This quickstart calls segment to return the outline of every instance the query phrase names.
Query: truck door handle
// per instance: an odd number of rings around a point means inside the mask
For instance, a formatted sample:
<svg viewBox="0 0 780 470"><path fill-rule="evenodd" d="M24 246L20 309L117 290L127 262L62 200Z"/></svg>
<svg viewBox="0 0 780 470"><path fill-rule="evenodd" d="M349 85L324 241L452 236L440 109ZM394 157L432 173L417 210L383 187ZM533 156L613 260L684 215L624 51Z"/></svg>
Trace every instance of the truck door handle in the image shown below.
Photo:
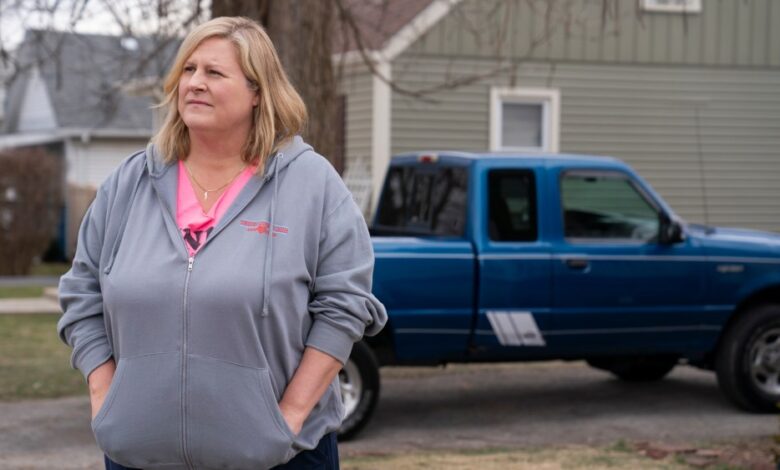
<svg viewBox="0 0 780 470"><path fill-rule="evenodd" d="M586 269L589 265L588 260L580 258L569 258L564 261L568 267L573 269L582 270Z"/></svg>

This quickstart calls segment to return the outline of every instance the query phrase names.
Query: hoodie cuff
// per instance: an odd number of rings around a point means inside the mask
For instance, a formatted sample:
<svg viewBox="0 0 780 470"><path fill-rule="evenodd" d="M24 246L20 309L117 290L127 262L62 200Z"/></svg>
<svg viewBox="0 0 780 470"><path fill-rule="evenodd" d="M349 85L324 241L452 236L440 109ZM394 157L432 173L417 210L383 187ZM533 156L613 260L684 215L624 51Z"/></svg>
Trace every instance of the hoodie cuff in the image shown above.
<svg viewBox="0 0 780 470"><path fill-rule="evenodd" d="M88 385L88 376L92 371L112 357L112 351L106 337L104 336L98 336L73 352L71 363L74 368L79 369Z"/></svg>
<svg viewBox="0 0 780 470"><path fill-rule="evenodd" d="M350 336L342 330L329 324L325 321L319 320L314 322L307 338L306 345L312 347L333 357L338 360L343 364L346 363L350 355L354 342Z"/></svg>

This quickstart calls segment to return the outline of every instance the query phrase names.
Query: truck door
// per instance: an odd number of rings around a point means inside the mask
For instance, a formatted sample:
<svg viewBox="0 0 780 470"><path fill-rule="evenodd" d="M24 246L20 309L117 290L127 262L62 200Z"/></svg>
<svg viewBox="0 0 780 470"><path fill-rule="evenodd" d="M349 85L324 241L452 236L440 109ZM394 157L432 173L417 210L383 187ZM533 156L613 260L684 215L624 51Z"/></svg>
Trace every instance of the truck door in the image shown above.
<svg viewBox="0 0 780 470"><path fill-rule="evenodd" d="M699 249L688 240L672 245L658 244L658 234L660 206L636 178L620 170L571 170L550 172L550 186L558 189L550 193L560 201L559 214L552 213L553 225L560 225L560 238L554 245L553 268L553 311L556 328L546 334L556 344L559 351L575 354L614 353L638 354L649 352L680 352L708 335L703 331L706 313L701 305L704 288L704 279Z"/></svg>
<svg viewBox="0 0 780 470"><path fill-rule="evenodd" d="M544 185L535 169L523 169L489 168L481 175L483 192L478 199L482 204L478 219L480 230L475 229L479 255L478 296L473 357L485 359L543 356L548 353L544 331L552 327L550 320L551 282L551 259L550 246L540 231L539 214L545 212L546 202L537 198Z"/></svg>

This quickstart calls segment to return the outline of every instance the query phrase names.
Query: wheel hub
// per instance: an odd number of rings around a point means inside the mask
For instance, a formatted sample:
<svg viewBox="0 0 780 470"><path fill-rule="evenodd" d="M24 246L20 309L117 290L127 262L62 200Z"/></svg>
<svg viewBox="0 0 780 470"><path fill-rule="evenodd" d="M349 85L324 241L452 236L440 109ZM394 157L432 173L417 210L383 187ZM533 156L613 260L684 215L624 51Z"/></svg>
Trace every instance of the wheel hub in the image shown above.
<svg viewBox="0 0 780 470"><path fill-rule="evenodd" d="M357 366L350 358L339 373L339 378L342 401L345 407L345 417L349 417L356 409L360 401L362 395L363 389L362 379Z"/></svg>
<svg viewBox="0 0 780 470"><path fill-rule="evenodd" d="M765 351L760 361L764 364L765 368L772 372L777 372L780 368L780 351L774 349Z"/></svg>
<svg viewBox="0 0 780 470"><path fill-rule="evenodd" d="M753 345L751 349L751 379L758 388L764 392L770 394L780 394L780 329L776 328L764 332Z"/></svg>

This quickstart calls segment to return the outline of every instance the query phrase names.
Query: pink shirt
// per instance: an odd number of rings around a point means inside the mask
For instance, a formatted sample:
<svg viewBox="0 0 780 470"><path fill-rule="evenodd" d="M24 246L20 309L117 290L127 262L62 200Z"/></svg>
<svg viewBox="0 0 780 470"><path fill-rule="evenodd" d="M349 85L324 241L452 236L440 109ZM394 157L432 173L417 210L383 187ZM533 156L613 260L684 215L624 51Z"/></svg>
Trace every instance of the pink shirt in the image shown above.
<svg viewBox="0 0 780 470"><path fill-rule="evenodd" d="M178 181L176 222L186 243L190 256L194 255L203 244L210 233L248 181L253 175L254 167L249 166L233 181L212 206L208 212L204 212L195 194L195 189L190 181L188 173L181 159L178 166Z"/></svg>

